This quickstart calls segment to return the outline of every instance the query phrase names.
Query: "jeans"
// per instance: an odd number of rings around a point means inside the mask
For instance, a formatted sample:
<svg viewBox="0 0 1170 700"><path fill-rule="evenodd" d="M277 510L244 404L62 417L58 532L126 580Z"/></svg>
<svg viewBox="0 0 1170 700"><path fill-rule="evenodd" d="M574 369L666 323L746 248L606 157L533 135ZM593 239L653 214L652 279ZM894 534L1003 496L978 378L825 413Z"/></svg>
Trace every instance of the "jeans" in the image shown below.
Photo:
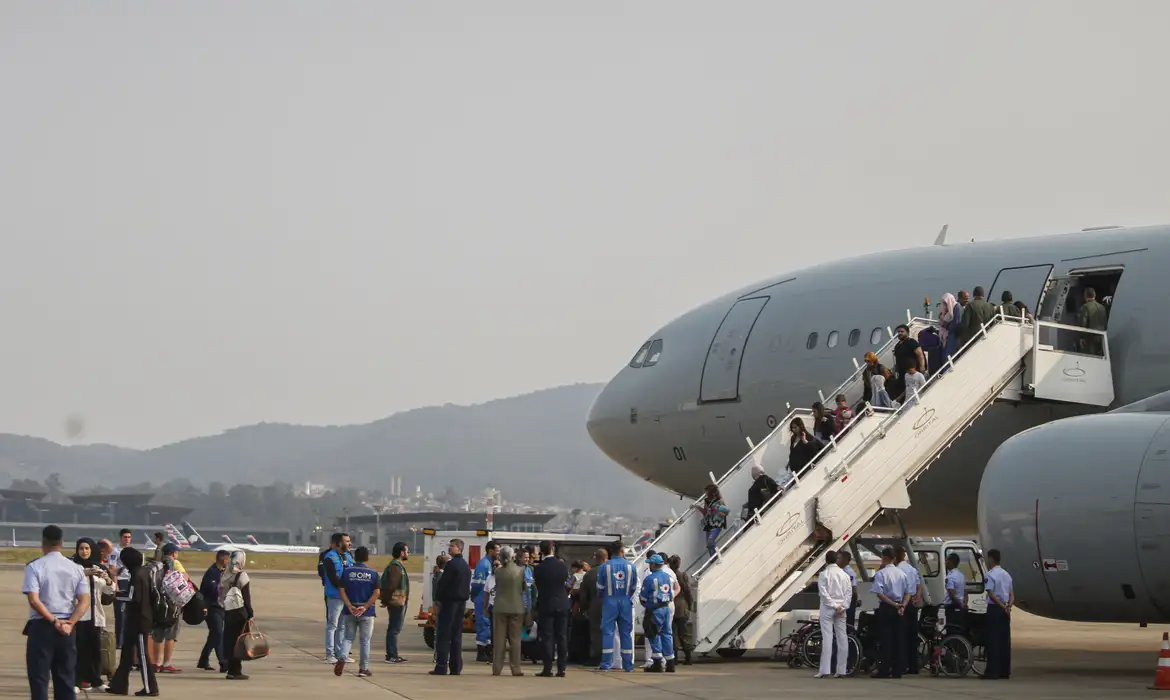
<svg viewBox="0 0 1170 700"><path fill-rule="evenodd" d="M706 542L707 550L710 555L714 556L716 551L716 544L723 528L714 528L706 531Z"/></svg>
<svg viewBox="0 0 1170 700"><path fill-rule="evenodd" d="M208 629L208 635L198 661L200 667L210 666L210 655L214 650L220 671L225 671L227 667L227 660L224 650L224 609L217 606L209 606L205 622Z"/></svg>
<svg viewBox="0 0 1170 700"><path fill-rule="evenodd" d="M344 637L337 658L341 659L349 655L355 637L360 631L360 644L359 669L368 670L370 659L371 641L375 618L374 616L366 616L356 617L347 613L343 618Z"/></svg>
<svg viewBox="0 0 1170 700"><path fill-rule="evenodd" d="M388 606L389 616L389 622L386 635L386 659L391 660L399 657L398 648L398 637L403 627L404 623L406 607L404 606L400 607Z"/></svg>
<svg viewBox="0 0 1170 700"><path fill-rule="evenodd" d="M326 598L325 643L325 654L327 659L336 659L340 657L340 652L344 638L344 630L339 623L342 612L346 606L340 598Z"/></svg>
<svg viewBox="0 0 1170 700"><path fill-rule="evenodd" d="M117 649L121 649L123 645L124 631L124 618L127 601L115 599L114 606L115 630L115 643Z"/></svg>
<svg viewBox="0 0 1170 700"><path fill-rule="evenodd" d="M73 700L75 696L75 675L77 655L75 634L61 635L56 629L54 624L42 619L29 621L27 629L26 663L32 700L48 700L50 676L52 679L54 700Z"/></svg>

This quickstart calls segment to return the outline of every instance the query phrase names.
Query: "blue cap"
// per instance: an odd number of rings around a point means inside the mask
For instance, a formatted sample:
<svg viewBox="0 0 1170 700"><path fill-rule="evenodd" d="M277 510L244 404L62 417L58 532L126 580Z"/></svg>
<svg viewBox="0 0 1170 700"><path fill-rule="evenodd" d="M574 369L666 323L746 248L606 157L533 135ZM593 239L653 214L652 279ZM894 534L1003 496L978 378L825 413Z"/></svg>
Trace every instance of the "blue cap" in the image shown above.
<svg viewBox="0 0 1170 700"><path fill-rule="evenodd" d="M655 554L647 559L647 564L658 565L663 565L664 561L660 554Z"/></svg>
<svg viewBox="0 0 1170 700"><path fill-rule="evenodd" d="M177 553L180 549L179 546L172 542L168 542L163 546L162 551L164 555L169 555Z"/></svg>

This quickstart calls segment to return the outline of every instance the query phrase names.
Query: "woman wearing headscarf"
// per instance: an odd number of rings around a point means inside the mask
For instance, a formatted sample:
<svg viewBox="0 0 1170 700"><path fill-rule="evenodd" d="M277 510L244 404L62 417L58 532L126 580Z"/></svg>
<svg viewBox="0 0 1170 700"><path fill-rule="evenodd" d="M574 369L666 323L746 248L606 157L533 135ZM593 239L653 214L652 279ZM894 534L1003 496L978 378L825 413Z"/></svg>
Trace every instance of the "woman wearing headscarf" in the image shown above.
<svg viewBox="0 0 1170 700"><path fill-rule="evenodd" d="M961 315L961 309L954 295L948 292L943 294L940 305L939 318L940 331L939 335L942 348L942 361L944 362L957 351L958 332L957 332Z"/></svg>
<svg viewBox="0 0 1170 700"><path fill-rule="evenodd" d="M242 551L234 551L231 556L227 571L221 579L220 590L220 604L225 611L224 634L224 647L228 661L228 671L226 676L227 680L246 680L250 678L242 672L242 658L236 657L236 642L253 616L250 588L250 580L244 569L246 562L246 553Z"/></svg>
<svg viewBox="0 0 1170 700"><path fill-rule="evenodd" d="M753 465L751 471L753 483L748 492L747 509L747 518L749 519L766 505L771 498L780 490L776 481L767 475L763 467L759 465Z"/></svg>
<svg viewBox="0 0 1170 700"><path fill-rule="evenodd" d="M82 538L77 541L72 561L84 569L90 586L90 608L83 613L76 627L76 641L77 655L76 678L79 688L87 690L91 689L106 690L101 674L101 654L102 644L101 631L105 626L105 615L102 598L110 600L113 594L112 582L106 569L102 566L95 542L89 538Z"/></svg>

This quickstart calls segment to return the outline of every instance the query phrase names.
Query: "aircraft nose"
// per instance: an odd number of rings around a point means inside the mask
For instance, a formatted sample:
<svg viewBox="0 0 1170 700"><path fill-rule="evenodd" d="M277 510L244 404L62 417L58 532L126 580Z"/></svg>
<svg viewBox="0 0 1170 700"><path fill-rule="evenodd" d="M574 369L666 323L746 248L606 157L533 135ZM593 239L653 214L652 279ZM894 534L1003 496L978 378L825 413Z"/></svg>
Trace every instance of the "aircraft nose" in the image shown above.
<svg viewBox="0 0 1170 700"><path fill-rule="evenodd" d="M623 425L621 421L624 411L628 413L630 409L621 403L614 386L614 381L610 381L600 392L594 400L587 415L586 427L591 439L599 449L616 462L622 463Z"/></svg>

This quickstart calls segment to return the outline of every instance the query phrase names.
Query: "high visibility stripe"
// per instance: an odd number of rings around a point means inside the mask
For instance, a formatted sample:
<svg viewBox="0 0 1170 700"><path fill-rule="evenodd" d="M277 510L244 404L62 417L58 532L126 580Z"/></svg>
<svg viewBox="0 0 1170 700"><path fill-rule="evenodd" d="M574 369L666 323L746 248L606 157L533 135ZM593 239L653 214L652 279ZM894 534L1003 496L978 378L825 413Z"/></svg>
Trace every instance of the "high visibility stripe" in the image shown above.
<svg viewBox="0 0 1170 700"><path fill-rule="evenodd" d="M1159 658L1158 663L1158 667L1170 667L1170 658Z"/></svg>
<svg viewBox="0 0 1170 700"><path fill-rule="evenodd" d="M608 648L606 649L602 649L602 653L604 654L608 653L612 654L614 652L614 648Z"/></svg>

